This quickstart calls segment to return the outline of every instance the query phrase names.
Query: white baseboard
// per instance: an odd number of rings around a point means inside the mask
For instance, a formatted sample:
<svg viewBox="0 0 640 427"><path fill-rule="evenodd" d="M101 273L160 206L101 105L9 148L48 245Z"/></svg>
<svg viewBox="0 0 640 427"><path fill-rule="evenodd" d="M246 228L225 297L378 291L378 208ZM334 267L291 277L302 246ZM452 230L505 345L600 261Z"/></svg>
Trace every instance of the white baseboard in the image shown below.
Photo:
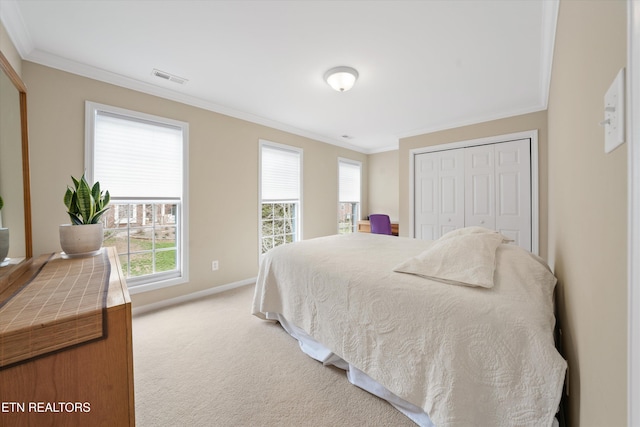
<svg viewBox="0 0 640 427"><path fill-rule="evenodd" d="M173 298L137 307L132 308L132 314L133 316L168 307L174 305L198 299L219 293L255 283L257 278L252 278L219 286Z"/></svg>

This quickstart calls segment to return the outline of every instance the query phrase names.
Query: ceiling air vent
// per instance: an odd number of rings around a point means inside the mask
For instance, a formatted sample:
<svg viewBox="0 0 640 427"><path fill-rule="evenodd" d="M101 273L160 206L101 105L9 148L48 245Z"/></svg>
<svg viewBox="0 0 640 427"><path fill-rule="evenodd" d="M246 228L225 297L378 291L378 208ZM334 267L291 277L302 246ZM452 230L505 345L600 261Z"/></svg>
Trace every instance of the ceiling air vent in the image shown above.
<svg viewBox="0 0 640 427"><path fill-rule="evenodd" d="M185 84L188 80L184 78L156 69L153 69L152 74L153 75L159 78L179 84Z"/></svg>

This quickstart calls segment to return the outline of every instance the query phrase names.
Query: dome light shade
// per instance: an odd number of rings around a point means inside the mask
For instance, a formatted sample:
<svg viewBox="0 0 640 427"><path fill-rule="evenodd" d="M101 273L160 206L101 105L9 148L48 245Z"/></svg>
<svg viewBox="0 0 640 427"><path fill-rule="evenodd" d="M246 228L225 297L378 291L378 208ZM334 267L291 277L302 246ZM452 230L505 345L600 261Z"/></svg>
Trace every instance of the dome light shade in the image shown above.
<svg viewBox="0 0 640 427"><path fill-rule="evenodd" d="M335 90L341 92L347 91L353 87L359 75L357 71L353 68L345 66L341 66L330 69L326 72L324 76L325 81Z"/></svg>

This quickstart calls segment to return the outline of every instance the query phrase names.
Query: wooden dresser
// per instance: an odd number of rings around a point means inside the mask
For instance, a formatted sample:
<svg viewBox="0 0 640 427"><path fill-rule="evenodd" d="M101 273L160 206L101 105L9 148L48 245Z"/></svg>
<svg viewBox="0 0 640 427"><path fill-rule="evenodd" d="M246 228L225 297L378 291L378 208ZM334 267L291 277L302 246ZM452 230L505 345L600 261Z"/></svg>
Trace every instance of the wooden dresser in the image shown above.
<svg viewBox="0 0 640 427"><path fill-rule="evenodd" d="M101 307L100 326L103 331L100 337L73 344L75 337L85 330L86 320L81 325L67 320L57 322L52 326L39 323L38 318L43 311L55 311L55 304L61 304L60 298L48 296L41 310L24 310L17 315L5 316L0 328L0 334L8 329L8 318L17 323L23 320L19 316L31 317L34 333L48 326L46 338L35 339L23 330L13 334L13 338L3 338L1 351L8 353L10 349L18 351L40 345L40 349L24 360L12 361L0 368L0 426L135 426L131 312L131 301L116 253L114 248L105 248L107 254L93 261L98 267L105 267ZM80 285L85 281L85 273L74 273L75 269L68 269L63 279L50 272L56 264L55 271L62 270L75 260L63 260L57 255L41 257L34 261L28 270L7 288L0 291L0 306L8 307L8 301L31 287L40 286L42 275L52 275L46 281L46 289L55 288L65 281ZM72 345L46 348L41 342L54 342L61 338Z"/></svg>

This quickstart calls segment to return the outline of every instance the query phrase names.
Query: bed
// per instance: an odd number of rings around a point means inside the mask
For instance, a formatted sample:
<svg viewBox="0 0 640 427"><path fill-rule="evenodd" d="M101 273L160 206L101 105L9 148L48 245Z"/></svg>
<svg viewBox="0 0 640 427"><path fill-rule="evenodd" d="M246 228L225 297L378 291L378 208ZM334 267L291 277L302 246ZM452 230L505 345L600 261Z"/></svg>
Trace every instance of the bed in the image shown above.
<svg viewBox="0 0 640 427"><path fill-rule="evenodd" d="M553 292L556 280L546 264L538 257L512 244L502 235L493 231L474 227L454 231L434 241L361 233L323 237L280 246L268 252L261 261L252 308L253 314L265 320L277 321L299 342L302 350L319 361L345 369L351 382L385 399L420 426L552 426L561 399L566 363L555 348L553 335L554 325Z"/></svg>

